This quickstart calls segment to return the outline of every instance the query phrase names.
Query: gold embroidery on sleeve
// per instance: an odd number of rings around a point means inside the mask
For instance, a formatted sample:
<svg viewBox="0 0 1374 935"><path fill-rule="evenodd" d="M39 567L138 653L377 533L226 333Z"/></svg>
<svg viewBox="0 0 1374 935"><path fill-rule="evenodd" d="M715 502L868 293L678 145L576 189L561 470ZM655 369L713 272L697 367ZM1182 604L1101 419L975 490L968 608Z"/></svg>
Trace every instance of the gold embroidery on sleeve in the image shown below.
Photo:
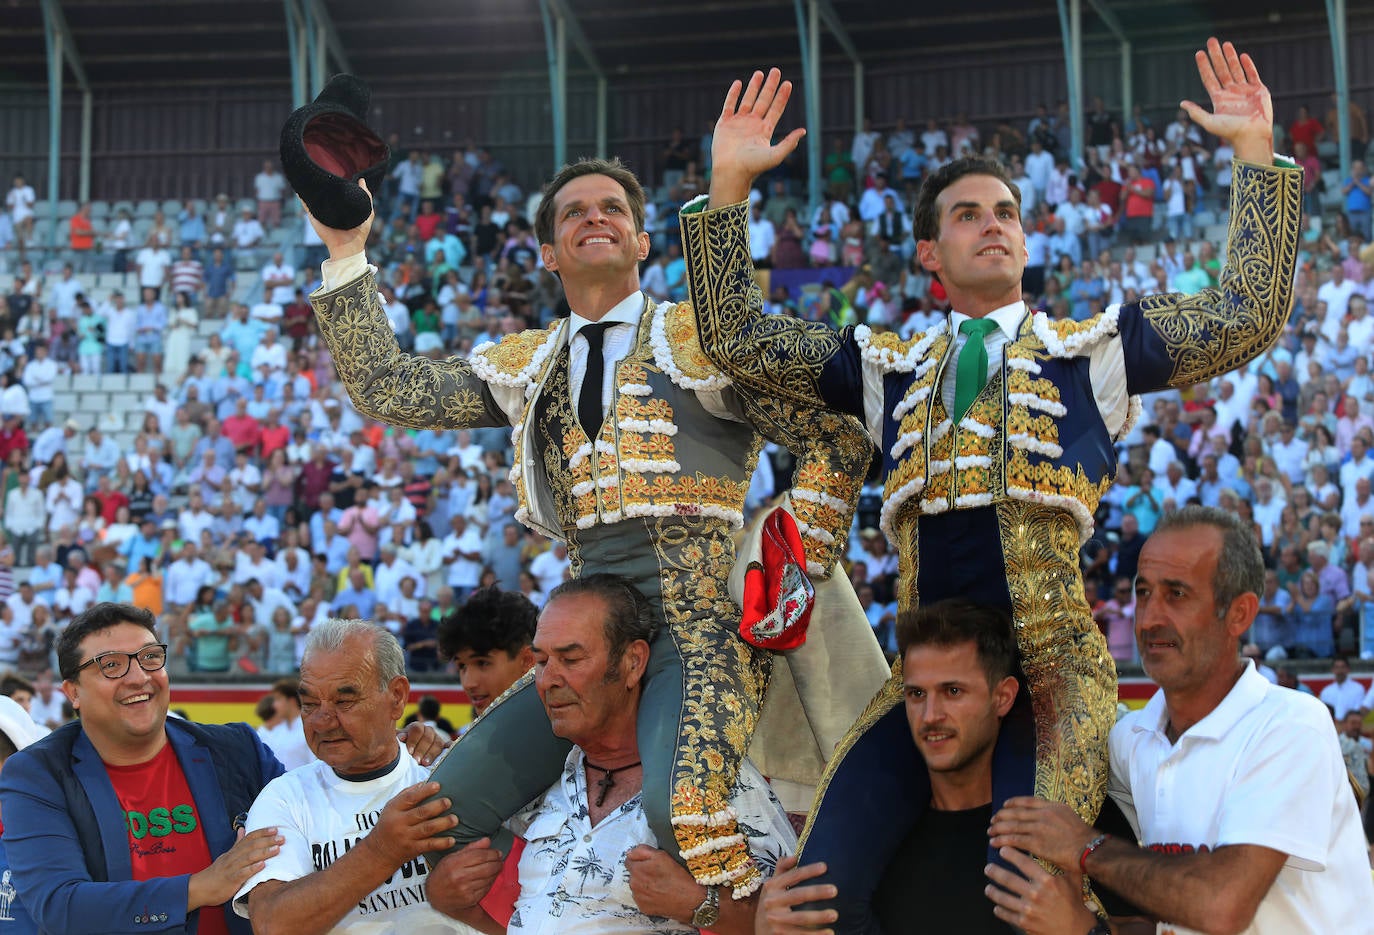
<svg viewBox="0 0 1374 935"><path fill-rule="evenodd" d="M1300 238L1301 170L1234 163L1227 261L1218 287L1187 296L1176 294L1148 296L1139 303L1143 315L1163 342L1174 365L1169 385L1184 387L1219 376L1245 364L1273 344L1285 326L1293 299L1293 278Z"/></svg>

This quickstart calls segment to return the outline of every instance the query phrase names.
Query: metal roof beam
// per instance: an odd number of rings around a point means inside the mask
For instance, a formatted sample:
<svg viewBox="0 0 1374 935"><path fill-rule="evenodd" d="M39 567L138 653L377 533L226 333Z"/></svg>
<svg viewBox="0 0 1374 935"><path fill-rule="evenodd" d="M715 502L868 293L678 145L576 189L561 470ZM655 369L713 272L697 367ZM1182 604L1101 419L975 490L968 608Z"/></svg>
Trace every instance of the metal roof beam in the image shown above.
<svg viewBox="0 0 1374 935"><path fill-rule="evenodd" d="M300 0L308 22L320 33L324 41L324 48L333 58L336 65L340 71L351 73L352 69L349 58L332 20L322 0Z"/></svg>
<svg viewBox="0 0 1374 935"><path fill-rule="evenodd" d="M861 63L861 57L856 47L849 36L841 19L835 10L830 0L818 0L818 12L821 19L849 58L857 64Z"/></svg>
<svg viewBox="0 0 1374 935"><path fill-rule="evenodd" d="M605 74L575 14L570 8L568 0L547 0L548 9L556 19L562 22L566 31L566 37L576 49L597 78L604 80Z"/></svg>
<svg viewBox="0 0 1374 935"><path fill-rule="evenodd" d="M79 87L87 93L91 90L82 61L74 41L59 0L40 0L46 29L61 46L63 62L70 67Z"/></svg>
<svg viewBox="0 0 1374 935"><path fill-rule="evenodd" d="M1120 42L1130 42L1130 37L1114 12L1107 5L1106 0L1087 0L1102 21Z"/></svg>

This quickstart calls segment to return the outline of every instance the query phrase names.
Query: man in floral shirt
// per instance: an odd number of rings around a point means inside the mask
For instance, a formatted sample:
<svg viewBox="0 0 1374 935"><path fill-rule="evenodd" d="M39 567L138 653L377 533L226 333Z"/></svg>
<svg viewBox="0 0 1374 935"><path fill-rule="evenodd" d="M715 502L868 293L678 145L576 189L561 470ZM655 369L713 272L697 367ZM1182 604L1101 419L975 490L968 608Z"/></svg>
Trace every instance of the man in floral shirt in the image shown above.
<svg viewBox="0 0 1374 935"><path fill-rule="evenodd" d="M700 885L656 840L644 812L641 790L643 781L637 717L654 625L647 599L622 576L599 574L569 581L554 591L541 615L534 640L536 689L557 735L574 743L559 780L506 824L527 842L518 866L520 892L506 930L524 933L691 933L704 926L721 935L752 932L756 896L735 901L726 887ZM756 768L745 760L729 803L753 860L770 876L777 860L795 847L795 837L783 809ZM494 922L474 900L484 896L502 861L498 852L483 840L438 863L429 890L433 906L484 931Z"/></svg>

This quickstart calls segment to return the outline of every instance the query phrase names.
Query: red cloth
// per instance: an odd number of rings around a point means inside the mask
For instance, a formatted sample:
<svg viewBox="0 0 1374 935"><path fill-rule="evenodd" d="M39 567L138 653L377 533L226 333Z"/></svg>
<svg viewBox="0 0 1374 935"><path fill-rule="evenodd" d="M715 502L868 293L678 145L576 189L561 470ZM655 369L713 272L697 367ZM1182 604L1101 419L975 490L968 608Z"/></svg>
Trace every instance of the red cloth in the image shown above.
<svg viewBox="0 0 1374 935"><path fill-rule="evenodd" d="M772 511L764 522L760 543L761 561L751 561L745 574L742 601L741 636L750 644L777 651L792 649L804 644L816 592L806 573L805 553L796 521L783 509Z"/></svg>
<svg viewBox="0 0 1374 935"><path fill-rule="evenodd" d="M210 865L211 857L197 807L173 748L169 742L148 762L131 766L105 765L129 832L129 846L134 880L140 881L199 872ZM200 913L198 931L204 935L229 935L222 907L204 907Z"/></svg>
<svg viewBox="0 0 1374 935"><path fill-rule="evenodd" d="M507 927L514 912L514 907L520 893L520 887L518 875L518 864L526 843L522 838L516 838L513 847L505 860L501 871L488 893L480 902L482 908L503 927Z"/></svg>

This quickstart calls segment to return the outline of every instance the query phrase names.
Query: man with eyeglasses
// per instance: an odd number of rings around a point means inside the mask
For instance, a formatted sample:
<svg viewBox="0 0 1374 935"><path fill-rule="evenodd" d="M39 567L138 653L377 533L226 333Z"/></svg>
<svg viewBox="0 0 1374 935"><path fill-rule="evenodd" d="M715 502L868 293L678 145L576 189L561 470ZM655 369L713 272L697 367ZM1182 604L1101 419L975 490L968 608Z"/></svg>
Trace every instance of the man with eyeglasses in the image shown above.
<svg viewBox="0 0 1374 935"><path fill-rule="evenodd" d="M63 691L80 717L8 759L0 781L0 810L5 816L5 843L19 896L43 931L121 933L169 931L249 935L252 926L224 908L240 887L283 843L273 827L236 837L235 817L246 814L256 795L284 769L247 724L205 725L167 716L170 692L166 644L160 643L153 614L129 604L100 603L74 618L56 644ZM425 735L421 757L433 753Z"/></svg>

